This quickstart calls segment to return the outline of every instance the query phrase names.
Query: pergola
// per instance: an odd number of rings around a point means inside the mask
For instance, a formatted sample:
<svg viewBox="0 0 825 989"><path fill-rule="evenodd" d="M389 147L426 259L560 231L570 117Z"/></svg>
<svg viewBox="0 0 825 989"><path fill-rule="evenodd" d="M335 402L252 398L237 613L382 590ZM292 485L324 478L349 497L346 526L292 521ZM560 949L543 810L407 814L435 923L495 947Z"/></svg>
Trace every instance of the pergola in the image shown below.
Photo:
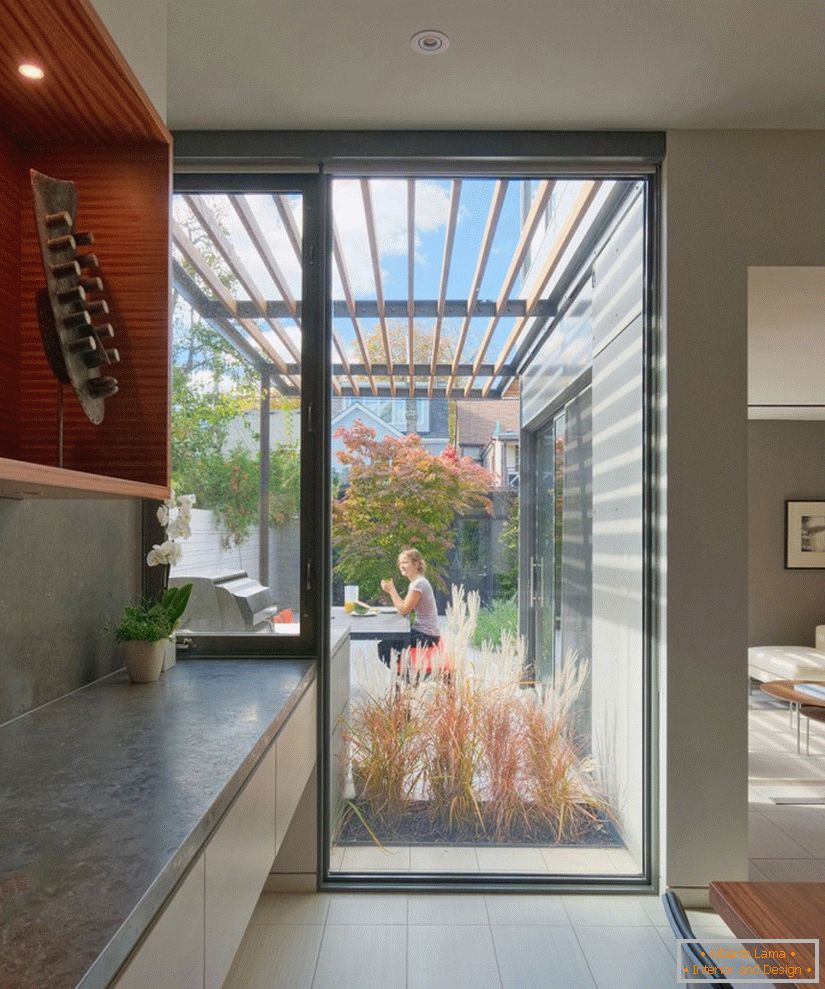
<svg viewBox="0 0 825 989"><path fill-rule="evenodd" d="M479 297L495 245L508 189L525 181L506 177L491 182L485 222L469 279L458 299L446 296L457 253L456 236L465 179L451 179L437 292L426 298L416 294L416 229L418 178L406 178L397 183L406 205L406 297L385 298L373 177L357 180L373 288L364 299L353 291L352 258L333 211L332 261L338 290L332 300L333 390L337 396L500 398L517 390L519 371L563 304L577 271L592 252L595 241L620 208L631 183L575 178L533 180L520 212L518 235L508 243L509 255L494 298ZM302 263L301 234L292 196L255 194L179 195L173 225L175 291L244 358L261 368L281 395L299 395L301 368L301 303L295 275ZM405 323L406 346L402 359L391 345L389 320ZM564 206L546 230L553 194ZM451 321L450 356L442 354L446 320ZM421 361L421 327L427 326L428 358ZM369 335L380 336L379 355L367 345ZM465 263L467 244L460 245Z"/></svg>

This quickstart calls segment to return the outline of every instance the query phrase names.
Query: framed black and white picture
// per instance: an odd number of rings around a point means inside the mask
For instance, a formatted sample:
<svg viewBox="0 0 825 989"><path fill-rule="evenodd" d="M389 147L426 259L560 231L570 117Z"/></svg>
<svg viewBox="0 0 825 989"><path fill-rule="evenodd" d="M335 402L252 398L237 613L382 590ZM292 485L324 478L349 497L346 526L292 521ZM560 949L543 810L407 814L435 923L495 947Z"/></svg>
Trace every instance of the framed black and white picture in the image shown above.
<svg viewBox="0 0 825 989"><path fill-rule="evenodd" d="M786 501L786 553L785 568L790 569L825 569L825 501Z"/></svg>

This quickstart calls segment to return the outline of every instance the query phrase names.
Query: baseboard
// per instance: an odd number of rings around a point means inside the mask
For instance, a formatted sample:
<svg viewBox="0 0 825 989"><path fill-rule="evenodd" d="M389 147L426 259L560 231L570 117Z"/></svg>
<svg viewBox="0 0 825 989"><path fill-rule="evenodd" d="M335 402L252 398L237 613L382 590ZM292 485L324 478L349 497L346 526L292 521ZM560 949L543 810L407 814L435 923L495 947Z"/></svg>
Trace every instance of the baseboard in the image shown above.
<svg viewBox="0 0 825 989"><path fill-rule="evenodd" d="M264 885L264 892L285 892L298 893L317 892L317 877L315 873L270 873Z"/></svg>

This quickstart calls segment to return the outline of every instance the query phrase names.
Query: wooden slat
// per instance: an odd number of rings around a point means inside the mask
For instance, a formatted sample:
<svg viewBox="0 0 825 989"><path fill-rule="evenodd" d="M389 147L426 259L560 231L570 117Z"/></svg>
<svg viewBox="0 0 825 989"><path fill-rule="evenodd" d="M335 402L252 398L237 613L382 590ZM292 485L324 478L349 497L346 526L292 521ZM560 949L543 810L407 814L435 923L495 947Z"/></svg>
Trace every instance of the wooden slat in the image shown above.
<svg viewBox="0 0 825 989"><path fill-rule="evenodd" d="M272 279L281 297L287 305L294 321L300 325L300 319L297 302L292 293L287 280L270 247L266 236L260 226L246 196L230 195L229 200L236 212L264 266Z"/></svg>
<svg viewBox="0 0 825 989"><path fill-rule="evenodd" d="M266 237L258 222L246 196L230 195L229 199L246 230L254 247L278 290L294 321L303 332L298 305L289 287L288 282L268 244ZM348 364L348 359L334 330L332 331L333 341L345 368ZM334 377L332 383L333 390L340 394L339 382ZM358 386L347 370L347 375L352 386L357 390ZM293 244L293 251L298 249L298 242L290 235L290 240ZM298 235L296 227L292 235ZM299 265L302 265L302 259L298 257Z"/></svg>
<svg viewBox="0 0 825 989"><path fill-rule="evenodd" d="M454 179L452 183L450 205L445 239L437 304L437 313L434 330L431 360L431 369L428 387L428 396L432 397L435 380L435 369L438 359L441 331L441 327L444 315L444 306L446 295L453 250L462 183L462 179Z"/></svg>
<svg viewBox="0 0 825 989"><path fill-rule="evenodd" d="M296 347L284 327L277 319L266 316L266 299L241 259L231 242L221 229L203 196L186 196L182 197L226 263L250 296L267 324L291 356L300 364L301 356L300 347ZM333 390L340 395L340 384L334 378L332 384ZM293 298L292 303L295 308L296 320L300 329L300 323L297 319L297 306ZM292 386L297 387L296 382L292 381Z"/></svg>
<svg viewBox="0 0 825 989"><path fill-rule="evenodd" d="M408 341L409 383L410 393L414 393L415 385L415 373L414 369L415 357L414 349L415 345L415 305L414 282L415 260L415 179L409 178L407 182L407 279L408 283L407 298Z"/></svg>
<svg viewBox="0 0 825 989"><path fill-rule="evenodd" d="M0 310L3 314L0 324L0 396L0 456L15 458L19 456L19 422L20 328L20 279L19 275L21 232L21 191L24 187L25 174L17 149L0 133Z"/></svg>
<svg viewBox="0 0 825 989"><path fill-rule="evenodd" d="M53 147L59 144L103 148L114 145L170 144L170 134L88 0L25 0L0 0L0 128L22 147ZM46 70L46 77L37 83L23 79L16 69L21 62L35 60Z"/></svg>
<svg viewBox="0 0 825 989"><path fill-rule="evenodd" d="M300 347L296 347L281 323L276 319L266 316L266 298L259 288L231 242L221 229L204 197L187 195L183 198L222 258L259 309L260 316L273 331L275 335L290 355L297 361L301 360Z"/></svg>
<svg viewBox="0 0 825 989"><path fill-rule="evenodd" d="M372 373L370 359L355 310L355 304L348 271L334 218L333 219L333 252L344 294L347 307L354 330L357 343L363 359L371 390L374 396L378 395L377 386Z"/></svg>
<svg viewBox="0 0 825 989"><path fill-rule="evenodd" d="M565 222L548 254L540 274L527 300L527 313L531 312L558 266L560 259L574 237L598 191L599 185L593 181L583 182L582 188L572 206ZM530 316L524 316L516 321L496 360L493 374L481 392L486 396L490 391L495 377L499 374Z"/></svg>
<svg viewBox="0 0 825 989"><path fill-rule="evenodd" d="M380 264L380 260L377 242L374 213L369 179L361 179L360 183L375 287L378 306L378 317L389 375L389 386L391 395L395 395L395 380L393 368L393 362L386 319Z"/></svg>
<svg viewBox="0 0 825 989"><path fill-rule="evenodd" d="M282 194L273 194L273 199L282 222L289 241L292 247L299 265L303 266L302 251L302 238L289 205L288 201L288 197Z"/></svg>
<svg viewBox="0 0 825 989"><path fill-rule="evenodd" d="M462 354L480 289L488 261L501 212L509 184L507 179L497 181L492 194L491 202L467 301L467 310L459 334L451 373L446 386L446 396L450 397L456 382Z"/></svg>
<svg viewBox="0 0 825 989"><path fill-rule="evenodd" d="M236 312L235 301L195 244L189 238L186 232L174 219L172 225L174 243L181 251L193 267L231 312ZM260 329L252 320L238 319L239 323L259 346L264 354L274 363L279 372L286 374L286 364Z"/></svg>
<svg viewBox="0 0 825 989"><path fill-rule="evenodd" d="M520 236L497 299L497 313L500 313L509 296L546 206L555 180L546 180L538 187L529 213L522 228ZM465 398L469 396L478 373L475 369L481 365L500 317L496 315L490 321L485 330L474 361L474 369L465 386L464 392Z"/></svg>

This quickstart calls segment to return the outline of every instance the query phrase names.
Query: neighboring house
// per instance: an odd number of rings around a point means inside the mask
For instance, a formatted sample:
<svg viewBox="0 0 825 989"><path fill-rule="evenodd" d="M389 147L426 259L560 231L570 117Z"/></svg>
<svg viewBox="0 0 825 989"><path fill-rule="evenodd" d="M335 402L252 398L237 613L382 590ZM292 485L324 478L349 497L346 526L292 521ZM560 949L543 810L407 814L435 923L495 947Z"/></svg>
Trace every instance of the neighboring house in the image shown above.
<svg viewBox="0 0 825 989"><path fill-rule="evenodd" d="M449 425L448 400L444 398L416 398L414 416L405 398L396 398L366 396L335 398L332 402L332 457L333 469L337 469L337 452L341 447L341 441L335 438L336 431L341 427L348 428L358 419L375 429L379 439L388 434L398 436L414 432L420 436L424 446L431 454L439 455L449 444Z"/></svg>
<svg viewBox="0 0 825 989"><path fill-rule="evenodd" d="M478 462L493 474L499 487L518 487L520 457L519 446L519 399L501 400L472 400L456 402L456 448L460 456L468 457Z"/></svg>

